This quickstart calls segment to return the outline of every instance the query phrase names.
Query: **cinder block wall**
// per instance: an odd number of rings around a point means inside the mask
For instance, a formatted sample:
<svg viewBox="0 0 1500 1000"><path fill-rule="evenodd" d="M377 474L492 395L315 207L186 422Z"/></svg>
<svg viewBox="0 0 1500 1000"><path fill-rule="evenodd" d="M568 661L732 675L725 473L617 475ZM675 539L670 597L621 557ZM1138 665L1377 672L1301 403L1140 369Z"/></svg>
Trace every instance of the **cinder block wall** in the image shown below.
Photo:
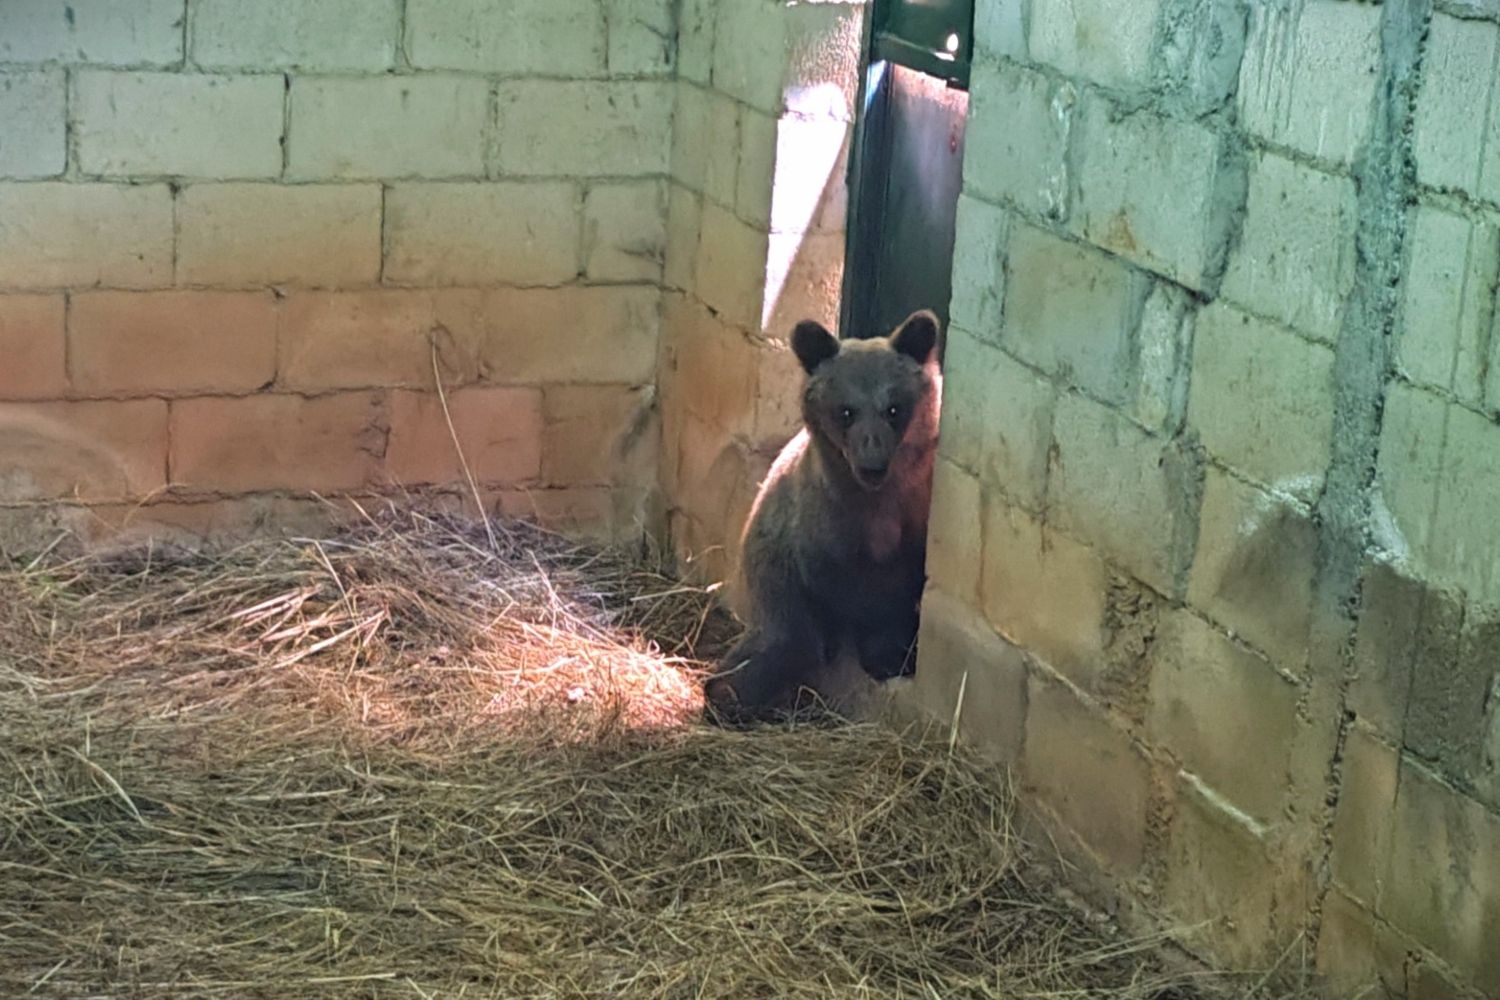
<svg viewBox="0 0 1500 1000"><path fill-rule="evenodd" d="M1249 968L1308 957L1341 993L1373 980L1410 997L1500 990L1500 366L1495 289L1500 280L1499 11L1488 0L1131 0L981 0L921 665L905 701L950 720L962 685L961 727L1015 770L1048 831L1129 917L1165 916L1202 952ZM202 532L287 524L309 513L305 491L378 492L403 484L462 495L430 367L435 342L454 421L489 502L607 531L665 516L678 554L709 578L724 578L756 480L796 425L798 373L784 334L802 316L835 319L843 242L843 176L862 16L861 4L698 0L340 0L312 3L13 0L0 13L0 536L52 526L175 525Z"/></svg>
<svg viewBox="0 0 1500 1000"><path fill-rule="evenodd" d="M307 492L368 494L404 486L458 498L461 476L434 384L431 346L436 343L454 424L487 503L572 526L626 534L653 520L657 440L654 393L674 91L674 0L9 0L0 6L0 538L16 546L61 526L95 533L128 524L214 533L285 525L323 513Z"/></svg>
<svg viewBox="0 0 1500 1000"><path fill-rule="evenodd" d="M1500 346L1495 305L1500 266L1500 7L1488 2L1307 0L1295 3L1176 0L979 0L977 39L924 631L913 698L937 718L951 719L964 674L963 730L1016 768L1026 796L1061 843L1125 908L1163 914L1193 947L1246 968L1315 964L1337 996L1374 981L1398 996L1500 995Z"/></svg>

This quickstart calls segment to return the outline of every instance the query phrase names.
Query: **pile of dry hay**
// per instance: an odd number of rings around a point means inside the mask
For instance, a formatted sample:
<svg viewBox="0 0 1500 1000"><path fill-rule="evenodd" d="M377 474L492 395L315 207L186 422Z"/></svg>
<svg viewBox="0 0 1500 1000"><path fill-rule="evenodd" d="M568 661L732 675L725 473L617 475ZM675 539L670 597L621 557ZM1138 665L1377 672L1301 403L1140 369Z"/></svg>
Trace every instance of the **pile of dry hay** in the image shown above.
<svg viewBox="0 0 1500 1000"><path fill-rule="evenodd" d="M464 524L405 511L373 518L322 541L266 541L219 553L145 553L0 565L0 994L7 996L484 997L1189 996L1143 945L1111 942L1021 878L1004 797L960 751L903 740L873 727L797 727L740 733L702 727L694 649L716 620L710 597L622 556L590 552L516 523L489 536Z"/></svg>

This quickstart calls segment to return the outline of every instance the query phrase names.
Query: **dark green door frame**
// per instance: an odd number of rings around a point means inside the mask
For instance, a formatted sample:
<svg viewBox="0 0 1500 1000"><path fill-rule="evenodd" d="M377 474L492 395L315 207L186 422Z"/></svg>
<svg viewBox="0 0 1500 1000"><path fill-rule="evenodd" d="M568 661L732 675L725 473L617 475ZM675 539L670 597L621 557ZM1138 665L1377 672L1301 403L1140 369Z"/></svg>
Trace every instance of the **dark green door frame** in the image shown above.
<svg viewBox="0 0 1500 1000"><path fill-rule="evenodd" d="M870 45L867 49L867 64L885 60L945 80L963 89L967 89L972 52L973 16L974 0L876 0L870 20Z"/></svg>
<svg viewBox="0 0 1500 1000"><path fill-rule="evenodd" d="M933 307L946 322L951 280L954 213L961 180L963 118L934 102L917 99L893 77L892 65L917 71L958 90L967 90L973 47L973 0L875 0L866 27L859 98L848 173L849 204L840 321L841 335L859 337L880 334L911 307Z"/></svg>

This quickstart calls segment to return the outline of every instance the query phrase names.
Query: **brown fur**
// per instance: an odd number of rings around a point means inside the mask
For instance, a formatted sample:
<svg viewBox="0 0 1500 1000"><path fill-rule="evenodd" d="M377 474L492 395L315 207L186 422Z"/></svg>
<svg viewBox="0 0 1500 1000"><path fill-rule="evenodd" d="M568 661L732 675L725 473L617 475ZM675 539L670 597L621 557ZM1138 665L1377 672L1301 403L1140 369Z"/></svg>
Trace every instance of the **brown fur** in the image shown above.
<svg viewBox="0 0 1500 1000"><path fill-rule="evenodd" d="M885 338L840 341L818 324L804 321L793 331L792 345L808 375L803 397L803 430L784 448L760 488L743 534L741 574L748 632L725 658L707 690L710 711L721 718L761 717L788 708L799 687L811 686L840 649L851 648L866 672L880 680L911 671L925 569L927 521L941 397L937 317L920 310Z"/></svg>

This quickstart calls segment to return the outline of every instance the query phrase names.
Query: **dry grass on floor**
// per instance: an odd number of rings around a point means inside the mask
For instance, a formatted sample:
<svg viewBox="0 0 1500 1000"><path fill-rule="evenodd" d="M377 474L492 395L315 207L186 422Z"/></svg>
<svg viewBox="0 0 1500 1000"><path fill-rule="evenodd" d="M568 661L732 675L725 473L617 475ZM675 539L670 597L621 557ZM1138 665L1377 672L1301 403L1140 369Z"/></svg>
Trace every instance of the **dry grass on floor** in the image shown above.
<svg viewBox="0 0 1500 1000"><path fill-rule="evenodd" d="M217 553L137 553L0 566L0 995L51 997L728 997L1190 997L1209 987L1164 974L1148 942L1111 941L1023 877L1004 795L963 752L862 726L804 726L740 733L702 727L695 652L706 628L723 630L708 596L622 556L588 551L521 524L500 525L494 550L483 530L413 512L389 512L323 540L264 541Z"/></svg>

